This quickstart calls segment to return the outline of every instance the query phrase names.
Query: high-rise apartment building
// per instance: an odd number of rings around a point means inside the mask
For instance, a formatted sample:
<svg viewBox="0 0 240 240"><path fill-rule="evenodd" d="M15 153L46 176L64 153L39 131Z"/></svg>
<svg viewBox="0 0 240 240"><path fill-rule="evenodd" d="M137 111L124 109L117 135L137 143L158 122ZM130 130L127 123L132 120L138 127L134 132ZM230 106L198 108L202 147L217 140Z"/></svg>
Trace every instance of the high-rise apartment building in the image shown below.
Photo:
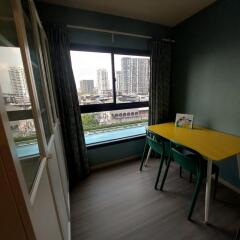
<svg viewBox="0 0 240 240"><path fill-rule="evenodd" d="M131 82L132 70L131 65L132 63L131 58L127 57L123 57L121 60L121 74L122 72L121 84L120 84L122 87L122 93L127 94L131 93Z"/></svg>
<svg viewBox="0 0 240 240"><path fill-rule="evenodd" d="M109 89L108 74L107 70L105 69L98 69L97 72L97 77L98 89L98 93L101 94L102 94L106 93Z"/></svg>
<svg viewBox="0 0 240 240"><path fill-rule="evenodd" d="M122 82L121 78L122 74L121 71L116 71L115 75L116 79L116 89L118 93L121 93L123 90Z"/></svg>
<svg viewBox="0 0 240 240"><path fill-rule="evenodd" d="M94 80L80 80L80 93L83 94L92 94L94 91Z"/></svg>
<svg viewBox="0 0 240 240"><path fill-rule="evenodd" d="M29 97L25 75L24 70L22 66L10 66L8 70L10 81L11 89L12 93L11 94L15 99L18 102L24 102L29 101Z"/></svg>
<svg viewBox="0 0 240 240"><path fill-rule="evenodd" d="M121 73L122 73L121 77L120 84L122 87L122 92L125 94L132 94L147 95L149 90L148 91L149 81L149 59L143 58L137 58L123 57L121 60Z"/></svg>
<svg viewBox="0 0 240 240"><path fill-rule="evenodd" d="M138 58L137 61L137 93L140 95L147 95L149 92L149 88L150 70L150 60L148 59L142 58Z"/></svg>

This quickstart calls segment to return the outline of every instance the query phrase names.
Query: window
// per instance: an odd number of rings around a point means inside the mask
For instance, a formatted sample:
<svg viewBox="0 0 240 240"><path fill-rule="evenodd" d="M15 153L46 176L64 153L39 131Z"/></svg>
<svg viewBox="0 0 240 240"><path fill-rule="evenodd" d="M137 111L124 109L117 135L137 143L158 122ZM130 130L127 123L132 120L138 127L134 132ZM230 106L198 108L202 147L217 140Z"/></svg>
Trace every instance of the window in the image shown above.
<svg viewBox="0 0 240 240"><path fill-rule="evenodd" d="M145 132L145 128L147 124L148 116L148 108L136 108L132 109L127 109L108 111L82 114L83 128L84 128L86 144L93 144L93 143L114 140L121 138L124 138L142 134L146 133Z"/></svg>
<svg viewBox="0 0 240 240"><path fill-rule="evenodd" d="M92 144L130 137L144 134L148 119L149 82L150 74L150 57L145 54L128 54L114 51L113 49L103 52L94 51L74 50L71 51L71 58L74 75L77 88L79 103L81 105L82 119L85 136L86 144Z"/></svg>
<svg viewBox="0 0 240 240"><path fill-rule="evenodd" d="M19 159L23 173L29 192L30 192L40 164L39 145L36 134L35 124L33 120L32 109L24 68L21 55L20 48L12 46L3 46L0 43L0 72L1 76L0 81L0 94L3 98L4 105L8 115L11 131L15 146L16 154Z"/></svg>
<svg viewBox="0 0 240 240"><path fill-rule="evenodd" d="M78 93L78 97L80 105L98 104L109 103L113 103L112 73L111 58L111 54L109 53L90 52L78 51L71 51L71 57L73 66L73 70L76 84Z"/></svg>
<svg viewBox="0 0 240 240"><path fill-rule="evenodd" d="M39 154L39 150L38 146L37 141L36 131L33 119L27 119L25 120L11 121L10 124L14 140L16 147L16 151L17 155L19 158L33 156Z"/></svg>
<svg viewBox="0 0 240 240"><path fill-rule="evenodd" d="M149 69L150 71L149 64L150 60L149 57L125 55L114 54L115 71L117 103L136 102L145 102L149 100Z"/></svg>
<svg viewBox="0 0 240 240"><path fill-rule="evenodd" d="M12 131L13 137L16 147L16 152L18 157L22 158L31 156L39 154L38 144L36 134L35 126L34 122L32 118L32 110L25 74L21 56L20 49L16 47L10 47L0 46L0 72L2 77L0 83L4 103L10 122L10 126Z"/></svg>

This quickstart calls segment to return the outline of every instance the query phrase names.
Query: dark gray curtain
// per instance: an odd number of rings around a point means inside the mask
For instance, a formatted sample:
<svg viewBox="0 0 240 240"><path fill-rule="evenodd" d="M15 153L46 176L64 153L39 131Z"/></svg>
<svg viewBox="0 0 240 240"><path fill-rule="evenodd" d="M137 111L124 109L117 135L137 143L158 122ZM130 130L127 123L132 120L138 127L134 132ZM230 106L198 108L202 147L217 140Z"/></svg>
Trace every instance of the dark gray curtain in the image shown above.
<svg viewBox="0 0 240 240"><path fill-rule="evenodd" d="M70 53L70 43L68 37L68 32L66 27L57 25L48 25L45 26L50 48L50 54L51 58L57 98L59 114L62 128L67 163L70 187L72 187L81 179L85 177L89 174L89 167L83 130L80 110L77 93L71 62Z"/></svg>
<svg viewBox="0 0 240 240"><path fill-rule="evenodd" d="M151 61L151 69L149 99L149 125L151 125L169 121L170 115L170 95L171 73L171 63L172 49L172 45L171 41L161 40L159 41L157 40L152 42Z"/></svg>

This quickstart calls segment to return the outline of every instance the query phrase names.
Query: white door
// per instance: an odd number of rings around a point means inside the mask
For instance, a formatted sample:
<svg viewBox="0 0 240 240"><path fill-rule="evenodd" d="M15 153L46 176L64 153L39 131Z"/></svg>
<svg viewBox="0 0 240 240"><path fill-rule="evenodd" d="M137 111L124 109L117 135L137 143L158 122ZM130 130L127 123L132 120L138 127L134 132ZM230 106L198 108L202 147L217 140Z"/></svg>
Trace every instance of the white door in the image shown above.
<svg viewBox="0 0 240 240"><path fill-rule="evenodd" d="M69 226L70 218L69 209L68 190L66 172L63 149L60 137L60 127L59 122L57 116L54 98L54 91L52 81L52 77L50 63L50 59L48 54L47 40L46 35L39 19L36 9L32 0L30 0L31 8L33 15L33 19L36 41L39 51L39 58L41 62L43 77L43 85L44 87L48 105L48 111L50 118L51 125L52 129L51 133L52 133L51 137L47 145L46 154L48 161L47 167L55 203L64 239L68 239L70 230Z"/></svg>
<svg viewBox="0 0 240 240"><path fill-rule="evenodd" d="M56 111L52 86L51 72L46 51L46 39L35 9L33 2L28 0L22 0L21 2L17 0L0 0L0 8L5 11L0 11L0 22L1 26L0 31L0 111L1 109L0 122L3 126L6 139L11 151L11 157L8 156L8 161L13 161L17 174L19 183L22 191L29 216L31 220L36 239L43 240L64 240L69 239L70 235L69 221L70 217L69 213L68 186L64 156L64 152L60 137L60 127ZM0 150L6 158L8 152Z"/></svg>

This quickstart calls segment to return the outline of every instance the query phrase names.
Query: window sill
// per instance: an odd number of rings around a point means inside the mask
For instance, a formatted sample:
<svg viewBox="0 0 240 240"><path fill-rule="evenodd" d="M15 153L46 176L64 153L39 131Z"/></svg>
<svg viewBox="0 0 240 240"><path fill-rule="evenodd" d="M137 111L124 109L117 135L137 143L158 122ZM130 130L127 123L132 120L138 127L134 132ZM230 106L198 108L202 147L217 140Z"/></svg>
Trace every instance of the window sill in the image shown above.
<svg viewBox="0 0 240 240"><path fill-rule="evenodd" d="M123 143L136 140L140 139L144 139L145 138L146 134L138 134L140 135L136 135L128 137L122 138L106 141L90 144L88 144L86 145L87 149L92 149L99 148L112 145Z"/></svg>

